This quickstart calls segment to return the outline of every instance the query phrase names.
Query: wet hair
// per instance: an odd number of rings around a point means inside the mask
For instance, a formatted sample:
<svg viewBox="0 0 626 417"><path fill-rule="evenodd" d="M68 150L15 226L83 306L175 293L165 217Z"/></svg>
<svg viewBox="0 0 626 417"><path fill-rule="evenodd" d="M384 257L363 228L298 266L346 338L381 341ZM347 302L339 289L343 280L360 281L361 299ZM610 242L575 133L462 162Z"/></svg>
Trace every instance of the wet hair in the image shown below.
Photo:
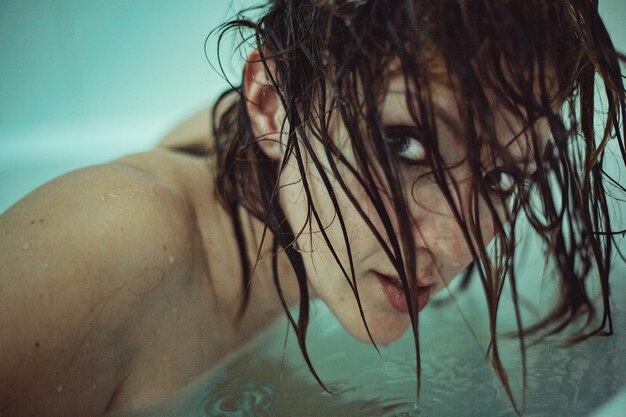
<svg viewBox="0 0 626 417"><path fill-rule="evenodd" d="M620 165L626 161L624 145L626 98L619 66L626 58L615 50L599 15L597 0L398 0L275 0L263 7L258 21L240 16L221 27L220 37L232 30L245 34L242 45L249 41L257 48L285 111L287 141L283 165L263 154L247 113L244 88L236 85L217 103L214 114L217 166L216 184L219 198L231 215L240 253L243 288L248 288L255 255L247 252L240 208L262 221L269 230L274 251L285 251L301 290L298 318L290 315L280 287L276 260L273 265L273 278L309 369L322 386L308 355L305 341L309 316L309 297L304 262L295 242L300 231L291 230L278 199L279 179L287 161L299 166L307 199L309 225L315 222L347 279L361 308L350 249L355 243L348 234L336 194L344 192L364 220L395 267L405 289L417 354L418 391L420 377L416 276L417 263L410 204L421 204L412 193L421 181L435 181L464 237L473 259L462 279L478 276L486 293L491 337L490 358L515 407L515 402L499 355L496 328L499 302L507 279L511 289L524 369L526 340L531 336L543 337L576 327L570 341L577 342L593 335L612 333L609 276L615 236L611 223L608 187L618 193L626 190L605 172L605 148L610 141L618 143ZM517 288L516 225L523 217L544 241L560 287L560 299L545 317L528 327L522 324ZM407 87L405 103L428 151L426 167L412 168L400 159L381 119L381 104L387 88L391 66L402 76ZM459 186L452 180L444 149L440 149L431 85L442 77L454 92L460 118L455 128L471 177L469 207L460 207ZM332 201L350 258L344 266L324 231L307 180L304 157L311 159ZM498 138L493 103L516 117L528 148L521 168ZM347 129L353 161L334 143L328 129L336 116ZM369 218L353 191L349 189L341 172L356 176L378 218ZM596 278L601 288L601 306L596 306L587 285ZM536 122L543 119L549 127L550 139L544 150ZM494 223L493 250L489 249L491 237L482 235L481 222ZM315 142L322 144L325 154L320 156L311 150ZM239 314L244 314L249 293L244 291ZM504 175L513 181L505 190L499 187ZM408 172L415 178L409 186L400 179ZM605 108L600 109L594 96L603 95ZM525 171L531 166L537 167L531 177ZM341 189L331 186L330 175ZM330 174L321 164L329 163ZM388 212L386 200L393 202ZM497 160L497 169L489 168Z"/></svg>

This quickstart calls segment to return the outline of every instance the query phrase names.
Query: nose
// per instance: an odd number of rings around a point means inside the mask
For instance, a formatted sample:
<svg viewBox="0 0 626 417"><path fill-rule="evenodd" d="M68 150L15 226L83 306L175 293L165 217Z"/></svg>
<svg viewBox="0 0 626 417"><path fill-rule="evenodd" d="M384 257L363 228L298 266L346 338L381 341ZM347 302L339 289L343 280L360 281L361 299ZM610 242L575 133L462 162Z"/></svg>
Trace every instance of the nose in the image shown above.
<svg viewBox="0 0 626 417"><path fill-rule="evenodd" d="M435 259L432 253L427 249L423 247L417 247L416 252L416 271L417 287L427 287L435 285L440 282L439 273Z"/></svg>
<svg viewBox="0 0 626 417"><path fill-rule="evenodd" d="M472 255L463 232L447 201L437 186L420 190L419 196L414 194L409 200L412 225L412 232L416 247L417 264L416 266L418 279L422 281L417 285L433 285L442 281L446 282L464 269L472 260ZM465 205L454 203L460 208Z"/></svg>

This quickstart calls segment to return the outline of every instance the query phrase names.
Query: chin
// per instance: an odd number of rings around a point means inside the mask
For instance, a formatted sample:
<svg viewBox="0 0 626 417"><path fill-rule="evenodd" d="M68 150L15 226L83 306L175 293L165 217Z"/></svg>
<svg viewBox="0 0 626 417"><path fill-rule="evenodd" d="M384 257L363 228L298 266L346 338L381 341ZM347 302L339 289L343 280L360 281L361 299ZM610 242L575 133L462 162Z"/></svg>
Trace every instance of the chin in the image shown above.
<svg viewBox="0 0 626 417"><path fill-rule="evenodd" d="M371 340L362 321L359 316L359 322L352 325L344 325L345 330L355 338L366 343L371 343L372 339L378 345L387 345L397 340L404 335L410 325L410 321L408 318L404 319L398 319L397 316L392 320L387 320L381 319L377 320L373 319L368 319L367 322L372 336Z"/></svg>

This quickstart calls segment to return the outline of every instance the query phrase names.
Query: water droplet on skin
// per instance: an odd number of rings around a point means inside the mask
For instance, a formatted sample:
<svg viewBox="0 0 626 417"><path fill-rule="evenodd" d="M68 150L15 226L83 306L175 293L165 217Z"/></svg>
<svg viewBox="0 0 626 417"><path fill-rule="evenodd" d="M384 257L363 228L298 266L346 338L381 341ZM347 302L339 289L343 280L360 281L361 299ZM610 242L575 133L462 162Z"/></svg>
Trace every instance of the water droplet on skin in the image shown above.
<svg viewBox="0 0 626 417"><path fill-rule="evenodd" d="M168 257L169 261L170 264L174 263L175 257L173 255L169 255Z"/></svg>
<svg viewBox="0 0 626 417"><path fill-rule="evenodd" d="M110 193L109 196L114 198L118 198L119 197L115 194Z"/></svg>

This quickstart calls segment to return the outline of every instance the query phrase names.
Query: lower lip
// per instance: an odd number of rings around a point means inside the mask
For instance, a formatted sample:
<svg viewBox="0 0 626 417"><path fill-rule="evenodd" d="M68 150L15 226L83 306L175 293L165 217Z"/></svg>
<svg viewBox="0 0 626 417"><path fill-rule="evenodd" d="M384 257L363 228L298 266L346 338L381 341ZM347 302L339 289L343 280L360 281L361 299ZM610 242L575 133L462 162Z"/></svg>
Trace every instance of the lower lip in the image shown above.
<svg viewBox="0 0 626 417"><path fill-rule="evenodd" d="M389 281L389 279L380 274L376 273L379 282L381 287L381 291L385 294L388 304L395 310L403 314L409 314L409 310L403 289L400 288ZM426 287L420 287L418 290L418 312L423 310L426 306L428 302L430 294L430 288Z"/></svg>

